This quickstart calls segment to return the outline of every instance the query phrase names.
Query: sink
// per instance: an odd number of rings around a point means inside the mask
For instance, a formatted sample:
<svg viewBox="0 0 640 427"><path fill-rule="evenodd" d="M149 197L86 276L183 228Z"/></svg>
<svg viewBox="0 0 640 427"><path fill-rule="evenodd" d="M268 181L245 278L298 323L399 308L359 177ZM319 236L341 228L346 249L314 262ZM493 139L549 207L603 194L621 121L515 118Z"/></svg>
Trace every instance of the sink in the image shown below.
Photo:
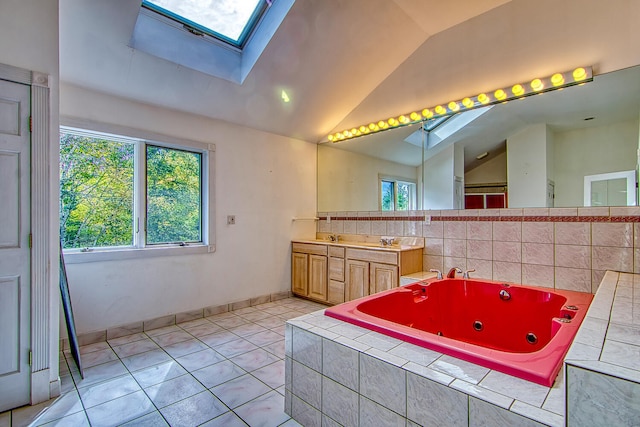
<svg viewBox="0 0 640 427"><path fill-rule="evenodd" d="M422 248L422 245L415 244L411 244L408 242L395 242L391 245L383 245L378 241L370 241L340 240L337 242L327 239L317 238L313 242L322 244L339 246L357 248L367 248L383 250L385 249L390 250L409 250Z"/></svg>

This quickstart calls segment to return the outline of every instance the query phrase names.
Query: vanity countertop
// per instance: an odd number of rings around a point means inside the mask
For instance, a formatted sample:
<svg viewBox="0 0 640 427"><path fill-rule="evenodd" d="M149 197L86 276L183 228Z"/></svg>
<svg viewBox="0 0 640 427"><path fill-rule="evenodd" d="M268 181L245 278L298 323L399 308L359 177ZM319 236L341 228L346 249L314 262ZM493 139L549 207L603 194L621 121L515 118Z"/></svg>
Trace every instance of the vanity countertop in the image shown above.
<svg viewBox="0 0 640 427"><path fill-rule="evenodd" d="M408 238L404 237L395 239L395 242L391 245L382 245L380 242L380 237L368 236L357 236L358 239L347 236L340 235L338 242L329 240L328 236L321 236L321 232L316 239L293 239L292 243L299 243L318 244L359 249L393 252L400 252L424 248L424 239L420 238Z"/></svg>

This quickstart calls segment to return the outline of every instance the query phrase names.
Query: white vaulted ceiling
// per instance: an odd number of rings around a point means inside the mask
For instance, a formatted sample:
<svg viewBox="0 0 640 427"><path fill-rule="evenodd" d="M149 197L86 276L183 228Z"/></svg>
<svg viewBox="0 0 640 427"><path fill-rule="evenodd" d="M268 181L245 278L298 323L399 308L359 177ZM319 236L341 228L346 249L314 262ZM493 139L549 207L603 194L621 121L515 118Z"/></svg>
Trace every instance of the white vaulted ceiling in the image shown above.
<svg viewBox="0 0 640 427"><path fill-rule="evenodd" d="M396 71L416 61L415 56L431 37L485 12L509 2L509 0L460 0L443 2L438 0L297 0L242 85L204 74L131 48L129 44L140 6L140 0L60 0L60 74L62 83L80 86L146 103L223 120L256 129L317 143L339 126L365 118L370 121L384 115L385 104L400 108L405 100L394 99L383 83L389 79L402 80ZM292 102L286 104L281 101L281 90L286 90ZM415 71L406 71L402 74L415 76Z"/></svg>

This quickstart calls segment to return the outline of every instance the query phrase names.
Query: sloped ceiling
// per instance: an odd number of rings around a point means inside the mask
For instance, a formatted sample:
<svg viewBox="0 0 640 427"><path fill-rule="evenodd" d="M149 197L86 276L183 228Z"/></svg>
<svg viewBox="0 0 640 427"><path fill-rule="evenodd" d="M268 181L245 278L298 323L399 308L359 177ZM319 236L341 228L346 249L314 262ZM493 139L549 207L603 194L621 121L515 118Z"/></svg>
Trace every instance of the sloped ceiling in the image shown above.
<svg viewBox="0 0 640 427"><path fill-rule="evenodd" d="M362 108L362 103L403 64L411 63L410 58L431 36L510 1L506 0L460 0L444 2L436 0L297 0L244 83L240 85L207 75L152 56L128 47L140 5L140 0L60 0L60 74L62 82L142 102L222 120L260 130L317 143L339 125L370 114L387 101L384 96ZM280 94L284 88L292 101L283 104Z"/></svg>

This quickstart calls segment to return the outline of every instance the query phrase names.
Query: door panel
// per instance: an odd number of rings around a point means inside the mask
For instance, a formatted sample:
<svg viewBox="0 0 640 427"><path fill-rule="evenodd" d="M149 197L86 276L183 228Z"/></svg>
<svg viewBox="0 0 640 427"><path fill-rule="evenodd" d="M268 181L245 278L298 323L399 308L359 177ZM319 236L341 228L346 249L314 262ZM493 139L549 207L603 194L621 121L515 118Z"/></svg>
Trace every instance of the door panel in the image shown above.
<svg viewBox="0 0 640 427"><path fill-rule="evenodd" d="M29 361L30 339L30 251L29 244L30 222L30 141L29 125L30 105L30 86L0 80L0 260L0 412L30 403L30 372Z"/></svg>
<svg viewBox="0 0 640 427"><path fill-rule="evenodd" d="M296 295L306 296L308 291L308 259L309 255L307 254L292 252L292 290Z"/></svg>
<svg viewBox="0 0 640 427"><path fill-rule="evenodd" d="M8 325L2 327L3 332L0 336L0 374L12 374L19 371L19 354L18 350L20 342L20 314L19 310L20 304L20 286L18 277L5 277L0 279L0 325Z"/></svg>
<svg viewBox="0 0 640 427"><path fill-rule="evenodd" d="M1 202L0 207L0 240L0 248L19 248L20 222L20 184L16 185L0 185L0 198ZM0 151L0 183L11 183L16 177L20 176L20 169L21 157L20 153Z"/></svg>
<svg viewBox="0 0 640 427"><path fill-rule="evenodd" d="M346 259L345 301L350 301L364 296L368 294L369 286L369 263L364 261Z"/></svg>
<svg viewBox="0 0 640 427"><path fill-rule="evenodd" d="M398 267L394 265L371 263L370 268L371 273L369 294L372 294L393 288L394 287L398 286Z"/></svg>
<svg viewBox="0 0 640 427"><path fill-rule="evenodd" d="M328 284L327 277L327 257L319 255L309 255L309 284L308 293L309 297L315 298L324 301L327 299L327 288Z"/></svg>

